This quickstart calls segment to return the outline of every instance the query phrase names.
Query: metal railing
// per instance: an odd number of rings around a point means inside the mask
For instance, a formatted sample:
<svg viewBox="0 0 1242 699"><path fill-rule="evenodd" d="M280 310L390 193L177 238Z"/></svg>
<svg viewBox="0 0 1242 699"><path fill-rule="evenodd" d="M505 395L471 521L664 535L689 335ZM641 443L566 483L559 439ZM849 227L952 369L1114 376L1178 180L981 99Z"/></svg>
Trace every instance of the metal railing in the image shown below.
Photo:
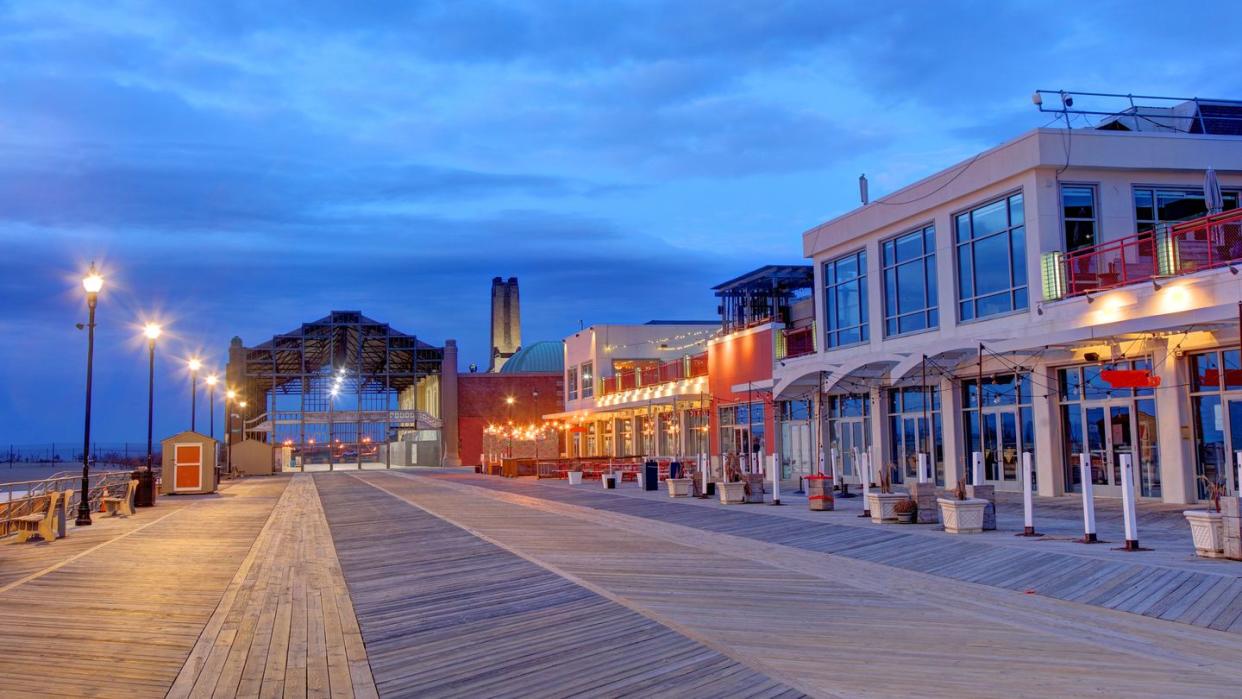
<svg viewBox="0 0 1242 699"><path fill-rule="evenodd" d="M40 508L46 507L46 499L52 492L66 492L69 504L68 512L73 513L80 502L81 474L65 471L44 479L0 483L0 536L5 536L13 532L13 522L18 518L38 512ZM90 474L88 495L91 511L98 511L105 491L113 495L122 494L131 478L131 471L101 471Z"/></svg>
<svg viewBox="0 0 1242 699"><path fill-rule="evenodd" d="M599 394L601 397L638 388L706 376L708 372L707 352L673 360L656 365L619 372L614 376L601 378Z"/></svg>
<svg viewBox="0 0 1242 699"><path fill-rule="evenodd" d="M777 341L776 356L777 360L787 359L810 355L817 351L816 342L816 327L813 323L808 326L784 329L777 334Z"/></svg>
<svg viewBox="0 0 1242 699"><path fill-rule="evenodd" d="M1050 300L1099 292L1161 278L1182 275L1242 262L1242 208L1160 227L1064 254L1051 254L1060 259L1044 266L1045 297Z"/></svg>

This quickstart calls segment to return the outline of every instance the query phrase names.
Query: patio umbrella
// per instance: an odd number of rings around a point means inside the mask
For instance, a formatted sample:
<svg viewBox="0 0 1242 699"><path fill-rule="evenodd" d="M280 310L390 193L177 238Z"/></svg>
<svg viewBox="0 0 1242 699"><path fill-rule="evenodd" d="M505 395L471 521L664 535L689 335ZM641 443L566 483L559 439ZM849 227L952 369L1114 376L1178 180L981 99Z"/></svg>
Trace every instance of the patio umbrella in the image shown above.
<svg viewBox="0 0 1242 699"><path fill-rule="evenodd" d="M1216 214L1222 212L1224 204L1220 186L1214 169L1210 167L1206 170L1204 184L1204 192L1206 206L1209 214Z"/></svg>

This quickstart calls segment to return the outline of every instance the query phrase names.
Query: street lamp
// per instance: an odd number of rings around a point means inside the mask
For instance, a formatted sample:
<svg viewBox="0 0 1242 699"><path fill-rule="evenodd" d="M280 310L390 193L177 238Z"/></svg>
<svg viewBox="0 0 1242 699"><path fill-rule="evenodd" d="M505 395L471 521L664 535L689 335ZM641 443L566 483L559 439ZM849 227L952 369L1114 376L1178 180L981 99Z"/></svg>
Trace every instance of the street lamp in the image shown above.
<svg viewBox="0 0 1242 699"><path fill-rule="evenodd" d="M96 308L98 295L103 285L103 279L96 270L93 261L82 283L86 295L89 312L87 325L88 335L88 352L86 378L83 468L81 491L81 500L75 524L79 526L92 525L89 501L89 462L93 367L93 352Z"/></svg>
<svg viewBox="0 0 1242 699"><path fill-rule="evenodd" d="M505 400L507 406L509 435L508 444L508 457L513 459L513 422L512 418L513 406L515 403L515 396L507 396Z"/></svg>
<svg viewBox="0 0 1242 699"><path fill-rule="evenodd" d="M201 361L195 357L188 360L188 366L191 375L192 393L191 432L196 431L196 402L197 380L197 373L202 365Z"/></svg>
<svg viewBox="0 0 1242 699"><path fill-rule="evenodd" d="M231 451L233 440L232 417L233 419L232 405L237 399L237 393L234 389L228 388L225 393L226 421L226 466L229 473L232 474L231 461Z"/></svg>
<svg viewBox="0 0 1242 699"><path fill-rule="evenodd" d="M210 404L210 414L209 418L210 430L209 436L214 439L214 401L215 387L218 382L218 375L212 374L205 379L206 384L209 386Z"/></svg>
<svg viewBox="0 0 1242 699"><path fill-rule="evenodd" d="M334 386L329 392L329 409L328 432L329 470L334 470L334 462L335 458L333 437L334 423L334 405L335 399L339 393L339 386Z"/></svg>
<svg viewBox="0 0 1242 699"><path fill-rule="evenodd" d="M153 390L155 349L156 341L163 331L160 325L153 323L147 323L144 327L144 334L148 341L149 356L148 417L146 470L140 473L140 492L135 503L142 506L154 506L154 481L152 472L153 458Z"/></svg>

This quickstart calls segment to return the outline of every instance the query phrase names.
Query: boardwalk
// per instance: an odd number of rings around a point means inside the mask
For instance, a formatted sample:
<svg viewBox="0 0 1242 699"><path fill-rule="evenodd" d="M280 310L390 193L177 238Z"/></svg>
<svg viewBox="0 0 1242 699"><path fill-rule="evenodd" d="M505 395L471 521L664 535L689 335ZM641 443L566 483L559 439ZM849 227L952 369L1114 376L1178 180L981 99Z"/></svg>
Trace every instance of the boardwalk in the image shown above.
<svg viewBox="0 0 1242 699"><path fill-rule="evenodd" d="M1229 696L1235 694L1242 635L1197 620L1231 618L1229 594L1238 577L1169 565L1155 593L1146 568L1120 577L1103 555L1057 573L1041 555L1026 570L1007 545L990 554L942 548L941 538L851 525L818 531L788 508L717 508L664 498L469 475L366 471L253 479L232 483L216 496L168 498L128 519L105 519L54 544L0 544L0 619L7 643L0 660L0 695L115 696L596 696L763 697L824 696ZM1177 615L1119 611L1137 594L1155 598L1166 610L1191 598L1178 593L1190 575L1221 575ZM1086 593L1075 599L1024 593L1023 584L1047 587L1076 569ZM1000 576L972 581L952 572L967 560Z"/></svg>

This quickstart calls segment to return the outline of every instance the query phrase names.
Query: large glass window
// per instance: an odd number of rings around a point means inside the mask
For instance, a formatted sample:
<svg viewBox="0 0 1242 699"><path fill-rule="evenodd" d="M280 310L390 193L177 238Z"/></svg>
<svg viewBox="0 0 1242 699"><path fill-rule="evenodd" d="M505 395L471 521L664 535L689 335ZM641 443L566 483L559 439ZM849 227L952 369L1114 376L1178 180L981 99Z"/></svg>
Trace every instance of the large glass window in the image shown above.
<svg viewBox="0 0 1242 699"><path fill-rule="evenodd" d="M576 400L578 397L578 376L577 367L571 367L567 369L566 380L567 399L571 400Z"/></svg>
<svg viewBox="0 0 1242 699"><path fill-rule="evenodd" d="M581 366L581 397L585 399L593 397L593 386L594 382L593 371L593 362L584 362Z"/></svg>
<svg viewBox="0 0 1242 699"><path fill-rule="evenodd" d="M861 455L871 446L870 419L870 398L864 394L835 394L828 397L826 408L829 445L828 457L840 465L842 477L859 474L858 465Z"/></svg>
<svg viewBox="0 0 1242 699"><path fill-rule="evenodd" d="M955 217L958 284L959 318L964 321L1026 309L1028 305L1028 293L1023 195L1019 193L987 204Z"/></svg>
<svg viewBox="0 0 1242 699"><path fill-rule="evenodd" d="M765 405L761 402L752 402L719 408L719 414L721 453L725 455L727 463L731 458L736 459L739 466L744 472L753 473L760 472L763 468L762 458L763 454L765 429L764 421Z"/></svg>
<svg viewBox="0 0 1242 699"><path fill-rule="evenodd" d="M1061 186L1061 198L1062 216L1065 238L1065 250L1069 252L1094 245L1097 241L1097 217L1096 188L1091 185L1070 185L1066 184Z"/></svg>
<svg viewBox="0 0 1242 699"><path fill-rule="evenodd" d="M868 338L867 320L866 251L858 251L824 263L825 303L825 335L827 347L837 347L865 342Z"/></svg>
<svg viewBox="0 0 1242 699"><path fill-rule="evenodd" d="M1236 350L1201 352L1190 357L1191 397L1196 435L1196 469L1198 498L1207 498L1207 482L1224 482L1229 486L1230 492L1236 493L1235 470L1232 466L1235 452L1242 451L1242 358Z"/></svg>
<svg viewBox="0 0 1242 699"><path fill-rule="evenodd" d="M981 451L984 455L984 479L990 481L1020 482L1020 460L1022 452L1031 452L1033 460L1033 482L1035 462L1039 459L1034 449L1034 434L1030 374L1026 372L1001 374L983 378L981 402L977 378L961 380L963 412L962 416L968 480L972 466L971 453ZM982 430L982 449L979 443Z"/></svg>
<svg viewBox="0 0 1242 699"><path fill-rule="evenodd" d="M1107 371L1118 370L1150 371L1150 360L1139 359L1058 369L1059 396L1063 434L1065 488L1067 492L1081 492L1081 455L1086 454L1092 485L1119 488L1121 481L1121 455L1130 454L1135 471L1140 496L1158 498L1161 494L1160 464L1157 436L1154 393L1152 388L1133 389L1113 387L1105 378Z"/></svg>
<svg viewBox="0 0 1242 699"><path fill-rule="evenodd" d="M1207 207L1202 188L1152 187L1136 187L1133 191L1137 231L1150 230L1158 224L1174 222L1195 218L1206 215ZM1222 190L1224 210L1237 209L1239 200L1239 192L1235 190Z"/></svg>
<svg viewBox="0 0 1242 699"><path fill-rule="evenodd" d="M899 483L907 479L917 482L918 454L929 452L933 465L936 485L944 485L942 430L939 393L935 386L925 387L914 386L888 389L888 403L890 438L890 465L893 469L892 480Z"/></svg>
<svg viewBox="0 0 1242 699"><path fill-rule="evenodd" d="M935 255L935 226L928 226L881 243L884 268L884 280L885 334L891 336L938 327L938 312Z"/></svg>

